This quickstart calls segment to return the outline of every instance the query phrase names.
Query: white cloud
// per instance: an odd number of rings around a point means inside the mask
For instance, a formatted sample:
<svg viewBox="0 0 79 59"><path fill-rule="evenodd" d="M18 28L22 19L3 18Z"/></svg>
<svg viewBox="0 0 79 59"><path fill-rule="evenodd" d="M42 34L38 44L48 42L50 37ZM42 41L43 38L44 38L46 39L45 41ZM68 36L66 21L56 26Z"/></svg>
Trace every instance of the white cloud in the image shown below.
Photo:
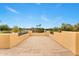
<svg viewBox="0 0 79 59"><path fill-rule="evenodd" d="M16 14L18 14L20 13L13 8L6 6L6 9Z"/></svg>
<svg viewBox="0 0 79 59"><path fill-rule="evenodd" d="M41 16L41 19L45 21L48 21L48 18L44 16Z"/></svg>

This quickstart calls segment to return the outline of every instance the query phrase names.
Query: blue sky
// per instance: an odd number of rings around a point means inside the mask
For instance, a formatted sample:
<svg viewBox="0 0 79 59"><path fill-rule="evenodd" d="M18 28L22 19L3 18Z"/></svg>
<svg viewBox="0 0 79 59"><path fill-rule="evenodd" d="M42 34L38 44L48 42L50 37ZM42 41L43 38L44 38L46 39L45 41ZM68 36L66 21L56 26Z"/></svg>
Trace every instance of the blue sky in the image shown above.
<svg viewBox="0 0 79 59"><path fill-rule="evenodd" d="M68 23L73 25L79 22L79 4L73 3L75 4L68 3L70 4L66 3L65 4L63 3L15 3L17 4L13 3L3 3L1 4L0 2L0 20L1 20L0 24L7 24L11 27L16 26L16 25L20 27L24 27L29 28L30 27L34 27L38 24L42 24L43 25L40 27L48 28L54 27L57 26L55 27L60 26L64 21L64 23Z"/></svg>

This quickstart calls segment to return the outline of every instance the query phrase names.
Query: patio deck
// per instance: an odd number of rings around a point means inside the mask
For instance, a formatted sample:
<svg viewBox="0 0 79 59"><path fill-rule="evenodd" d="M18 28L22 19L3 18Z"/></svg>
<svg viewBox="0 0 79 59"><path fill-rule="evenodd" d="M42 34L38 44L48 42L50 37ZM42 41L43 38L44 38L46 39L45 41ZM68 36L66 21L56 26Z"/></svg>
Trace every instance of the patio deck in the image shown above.
<svg viewBox="0 0 79 59"><path fill-rule="evenodd" d="M34 35L25 40L19 45L10 49L0 49L0 55L3 55L8 56L6 55L12 56L10 55L15 56L69 56L73 55L72 52L62 46L48 36L43 36L39 35L39 36Z"/></svg>

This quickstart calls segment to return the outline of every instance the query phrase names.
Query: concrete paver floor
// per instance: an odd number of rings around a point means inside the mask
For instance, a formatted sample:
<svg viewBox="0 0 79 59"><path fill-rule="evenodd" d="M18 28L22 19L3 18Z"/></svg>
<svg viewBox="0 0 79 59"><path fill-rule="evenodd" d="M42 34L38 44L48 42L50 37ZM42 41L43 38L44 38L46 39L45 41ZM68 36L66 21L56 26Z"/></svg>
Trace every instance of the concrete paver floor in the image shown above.
<svg viewBox="0 0 79 59"><path fill-rule="evenodd" d="M32 36L22 42L21 44L17 46L10 49L0 49L0 55L5 55L5 56L9 55L10 57L10 55L15 56L66 56L73 55L72 52L62 46L52 39L50 37L46 36Z"/></svg>

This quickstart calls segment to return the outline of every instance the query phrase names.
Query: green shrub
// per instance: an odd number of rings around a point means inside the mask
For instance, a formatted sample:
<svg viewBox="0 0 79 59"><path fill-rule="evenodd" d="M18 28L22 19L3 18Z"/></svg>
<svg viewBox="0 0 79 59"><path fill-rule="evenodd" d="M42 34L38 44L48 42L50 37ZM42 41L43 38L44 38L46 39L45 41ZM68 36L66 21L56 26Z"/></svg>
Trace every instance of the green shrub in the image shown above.
<svg viewBox="0 0 79 59"><path fill-rule="evenodd" d="M12 32L16 33L20 31L19 30L18 26L14 26L12 30Z"/></svg>
<svg viewBox="0 0 79 59"><path fill-rule="evenodd" d="M50 31L51 34L54 34L54 31Z"/></svg>

